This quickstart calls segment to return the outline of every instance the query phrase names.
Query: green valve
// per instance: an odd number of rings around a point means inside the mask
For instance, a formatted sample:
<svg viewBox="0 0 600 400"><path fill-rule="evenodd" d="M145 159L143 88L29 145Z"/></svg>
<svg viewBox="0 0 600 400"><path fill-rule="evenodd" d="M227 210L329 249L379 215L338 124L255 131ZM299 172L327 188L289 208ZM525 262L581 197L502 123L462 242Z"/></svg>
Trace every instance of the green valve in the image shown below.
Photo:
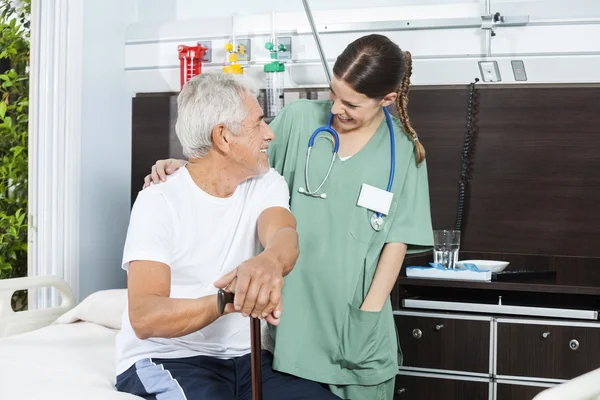
<svg viewBox="0 0 600 400"><path fill-rule="evenodd" d="M275 44L271 42L267 42L265 45L265 48L270 51L273 52L284 52L287 50L285 45L283 44L279 44L275 50Z"/></svg>
<svg viewBox="0 0 600 400"><path fill-rule="evenodd" d="M264 65L264 72L267 73L283 72L285 71L285 67L283 63L276 61L275 61L268 64Z"/></svg>

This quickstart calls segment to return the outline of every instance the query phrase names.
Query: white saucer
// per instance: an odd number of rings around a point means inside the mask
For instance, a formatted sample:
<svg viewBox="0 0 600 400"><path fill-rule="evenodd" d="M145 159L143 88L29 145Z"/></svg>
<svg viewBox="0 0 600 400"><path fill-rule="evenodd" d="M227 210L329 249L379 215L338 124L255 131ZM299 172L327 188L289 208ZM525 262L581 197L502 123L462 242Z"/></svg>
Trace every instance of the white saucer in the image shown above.
<svg viewBox="0 0 600 400"><path fill-rule="evenodd" d="M475 264L479 270L488 270L492 272L500 272L504 270L510 263L505 261L487 260L461 260L457 262L457 266L464 267L464 264Z"/></svg>

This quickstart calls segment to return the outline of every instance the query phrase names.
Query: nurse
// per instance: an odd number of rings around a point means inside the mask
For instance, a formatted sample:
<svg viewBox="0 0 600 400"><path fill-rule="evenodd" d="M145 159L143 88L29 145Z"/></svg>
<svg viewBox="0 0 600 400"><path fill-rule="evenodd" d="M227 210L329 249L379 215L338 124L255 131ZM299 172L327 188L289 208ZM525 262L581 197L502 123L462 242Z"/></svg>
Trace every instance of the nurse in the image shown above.
<svg viewBox="0 0 600 400"><path fill-rule="evenodd" d="M283 311L279 325L270 329L275 343L273 369L326 384L333 393L344 399L393 399L394 378L402 361L402 353L398 344L390 297L406 254L430 250L433 242L425 151L409 121L407 107L412 66L410 53L404 52L385 36L374 34L359 38L347 46L334 65L329 100L296 100L282 110L270 125L277 136L269 147L271 166L284 176L290 187L291 209L296 218L300 244L300 255L293 272L286 277L283 293ZM158 161L144 183L158 180L183 165L183 160ZM399 118L389 117L386 107L394 104ZM333 128L313 135L322 126Z"/></svg>

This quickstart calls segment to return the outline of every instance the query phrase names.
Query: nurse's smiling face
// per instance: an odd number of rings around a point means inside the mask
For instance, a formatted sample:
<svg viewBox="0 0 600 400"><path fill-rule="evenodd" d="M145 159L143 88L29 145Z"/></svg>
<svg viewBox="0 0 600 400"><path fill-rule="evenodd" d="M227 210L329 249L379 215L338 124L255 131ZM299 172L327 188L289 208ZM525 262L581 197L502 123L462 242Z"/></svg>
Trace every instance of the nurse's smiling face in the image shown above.
<svg viewBox="0 0 600 400"><path fill-rule="evenodd" d="M382 108L391 104L395 101L397 93L390 93L380 100L367 97L367 96L354 90L349 84L335 76L334 76L330 84L330 99L333 103L331 112L335 115L334 127L340 133L348 133L373 124L378 125L383 117Z"/></svg>

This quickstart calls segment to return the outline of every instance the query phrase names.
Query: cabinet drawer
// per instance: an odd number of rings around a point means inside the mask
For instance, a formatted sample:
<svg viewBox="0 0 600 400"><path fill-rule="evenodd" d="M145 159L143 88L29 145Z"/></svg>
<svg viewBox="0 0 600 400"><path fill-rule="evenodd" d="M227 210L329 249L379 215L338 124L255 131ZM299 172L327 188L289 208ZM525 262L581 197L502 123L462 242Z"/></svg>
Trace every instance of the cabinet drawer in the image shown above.
<svg viewBox="0 0 600 400"><path fill-rule="evenodd" d="M545 387L536 386L513 384L503 383L498 383L497 386L495 400L530 400L540 393L549 388Z"/></svg>
<svg viewBox="0 0 600 400"><path fill-rule="evenodd" d="M438 370L448 370L481 373L489 374L490 338L490 321L415 316L409 315L396 315L395 318L399 336L400 344L404 357L403 366L433 369Z"/></svg>
<svg viewBox="0 0 600 400"><path fill-rule="evenodd" d="M561 326L555 325L540 325L517 323L499 323L497 329L497 374L503 376L512 376L569 380L575 377L600 367L600 329L593 327Z"/></svg>
<svg viewBox="0 0 600 400"><path fill-rule="evenodd" d="M396 377L395 390L393 400L430 400L434 399L453 400L489 400L490 383L486 382L452 379L448 377L432 377L399 375Z"/></svg>

